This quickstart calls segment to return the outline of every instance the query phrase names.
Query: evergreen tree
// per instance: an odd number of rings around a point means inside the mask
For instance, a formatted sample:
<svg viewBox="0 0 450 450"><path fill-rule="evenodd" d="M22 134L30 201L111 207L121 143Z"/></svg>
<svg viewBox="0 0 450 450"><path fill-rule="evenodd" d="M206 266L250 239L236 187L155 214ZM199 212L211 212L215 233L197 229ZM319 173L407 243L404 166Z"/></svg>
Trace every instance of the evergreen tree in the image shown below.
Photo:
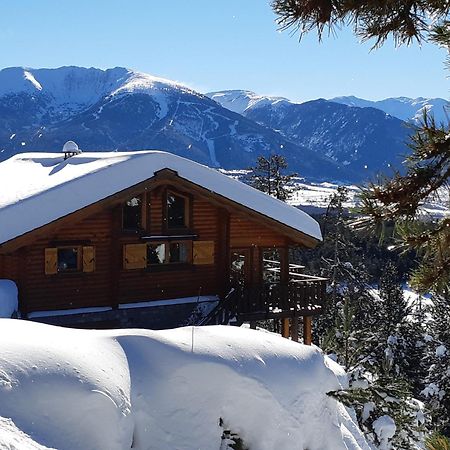
<svg viewBox="0 0 450 450"><path fill-rule="evenodd" d="M270 155L270 157L259 156L255 167L250 168L249 182L253 187L266 193L280 200L285 201L290 197L291 190L289 185L294 177L298 175L296 173L286 174L284 173L288 166L284 157L280 155Z"/></svg>
<svg viewBox="0 0 450 450"><path fill-rule="evenodd" d="M395 2L383 0L363 0L356 2L352 0L319 1L299 0L272 0L272 6L278 17L278 22L281 28L285 29L293 27L299 30L301 35L315 29L321 37L326 27L332 32L342 26L351 25L358 36L364 40L375 39L375 46L383 44L388 37L392 36L397 44L408 43L415 39L419 42L428 38L449 42L449 27L448 23L449 5L445 0L421 0L399 1ZM430 18L434 19L430 27Z"/></svg>
<svg viewBox="0 0 450 450"><path fill-rule="evenodd" d="M450 336L450 295L433 296L433 305L431 309L431 317L429 321L429 329L430 335L428 345L428 365L429 369L423 394L431 411L433 422L436 429L449 436L450 436Z"/></svg>
<svg viewBox="0 0 450 450"><path fill-rule="evenodd" d="M363 213L367 215L359 224L376 228L383 228L386 222L393 221L396 225L397 236L401 239L404 249L415 249L422 252L422 262L412 279L416 287L425 291L432 289L440 293L450 285L450 218L446 217L439 221L430 222L426 228L417 221L422 203L429 197L449 190L450 168L450 134L447 125L437 125L433 119L425 113L423 122L411 139L411 155L407 158L406 174L396 173L393 177L382 179L378 182L370 184L363 194ZM345 24L353 24L355 32L364 39L375 38L375 45L380 45L391 35L398 44L408 43L413 39L421 40L428 39L445 48L450 49L450 11L449 2L442 0L419 0L388 2L384 0L362 1L356 2L352 0L320 1L312 2L308 0L273 0L272 5L279 18L281 28L297 27L301 34L316 29L320 37L326 27L333 29Z"/></svg>

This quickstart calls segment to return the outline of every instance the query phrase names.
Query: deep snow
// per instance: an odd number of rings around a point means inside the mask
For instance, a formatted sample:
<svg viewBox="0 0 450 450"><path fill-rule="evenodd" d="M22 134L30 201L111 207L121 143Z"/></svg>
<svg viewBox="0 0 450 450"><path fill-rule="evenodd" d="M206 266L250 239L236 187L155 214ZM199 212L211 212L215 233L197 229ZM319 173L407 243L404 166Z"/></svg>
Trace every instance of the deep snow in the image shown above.
<svg viewBox="0 0 450 450"><path fill-rule="evenodd" d="M283 449L290 450L369 450L368 446L346 409L325 393L341 387L342 369L322 354L319 349L302 345L269 333L234 327L217 326L156 331L132 330L99 331L75 330L11 319L0 319L0 448L34 449L42 446L64 450L108 450L137 449L174 450L183 449L219 450L223 430L219 426L219 418L252 449L265 450Z"/></svg>

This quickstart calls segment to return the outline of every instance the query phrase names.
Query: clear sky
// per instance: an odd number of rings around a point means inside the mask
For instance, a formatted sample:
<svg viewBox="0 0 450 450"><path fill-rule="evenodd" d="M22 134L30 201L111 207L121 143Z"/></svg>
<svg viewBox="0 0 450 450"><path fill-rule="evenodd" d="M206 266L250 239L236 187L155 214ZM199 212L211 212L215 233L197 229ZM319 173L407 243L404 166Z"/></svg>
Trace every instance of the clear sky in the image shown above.
<svg viewBox="0 0 450 450"><path fill-rule="evenodd" d="M226 89L248 89L262 94L279 95L301 101L321 97L326 98L350 94L369 99L378 99L394 96L448 97L448 81L444 67L445 51L429 45L394 48L393 43L387 43L381 50L370 51L370 44L360 44L348 29L319 43L315 35L311 35L300 42L288 32L277 32L274 15L267 0L76 0L0 0L0 68L13 66L42 67L58 67L64 65L75 65L104 68L123 66L182 82L202 92Z"/></svg>

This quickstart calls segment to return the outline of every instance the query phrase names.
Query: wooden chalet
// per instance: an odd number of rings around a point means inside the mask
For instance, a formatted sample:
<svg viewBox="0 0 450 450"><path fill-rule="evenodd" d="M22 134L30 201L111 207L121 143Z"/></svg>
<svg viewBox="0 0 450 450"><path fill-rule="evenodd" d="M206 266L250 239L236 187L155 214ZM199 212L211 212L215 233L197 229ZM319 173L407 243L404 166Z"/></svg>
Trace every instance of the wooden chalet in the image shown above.
<svg viewBox="0 0 450 450"><path fill-rule="evenodd" d="M303 322L305 343L311 340L311 317L320 313L325 290L325 279L304 275L302 267L290 263L290 248L313 248L321 239L319 226L310 216L217 171L169 153L153 151L140 152L75 153L67 155L52 153L26 153L17 155L0 164L0 278L14 281L18 287L20 318L78 327L132 327L163 328L188 324L235 323L274 320L282 324L283 335L297 337L299 322Z"/></svg>

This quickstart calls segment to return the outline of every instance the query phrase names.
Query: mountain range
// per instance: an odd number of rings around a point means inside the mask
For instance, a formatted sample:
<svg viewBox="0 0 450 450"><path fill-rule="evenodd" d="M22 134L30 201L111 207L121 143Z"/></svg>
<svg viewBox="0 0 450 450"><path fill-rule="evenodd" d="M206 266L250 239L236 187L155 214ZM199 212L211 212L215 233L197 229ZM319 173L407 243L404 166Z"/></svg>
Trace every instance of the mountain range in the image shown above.
<svg viewBox="0 0 450 450"><path fill-rule="evenodd" d="M285 155L291 169L306 177L317 180L336 180L358 182L400 160L399 156L408 151L404 143L410 130L403 121L376 108L347 105L337 101L317 100L304 103L295 103L283 98L259 96L248 91L224 91L204 95L178 83L120 67L105 70L76 67L64 67L57 69L8 68L0 71L0 161L22 151L61 151L64 142L70 139L75 140L83 150L134 150L155 148L166 150L211 166L227 169L240 169L253 165L258 156L276 153Z"/></svg>
<svg viewBox="0 0 450 450"><path fill-rule="evenodd" d="M378 172L390 170L391 166L399 167L408 150L405 144L413 128L401 120L373 107L354 107L322 99L301 103L292 102L287 99L279 97L263 97L248 91L222 91L207 94L213 99L219 102L225 107L229 108L258 123L277 130L290 141L295 142L342 165L358 179L369 177Z"/></svg>

